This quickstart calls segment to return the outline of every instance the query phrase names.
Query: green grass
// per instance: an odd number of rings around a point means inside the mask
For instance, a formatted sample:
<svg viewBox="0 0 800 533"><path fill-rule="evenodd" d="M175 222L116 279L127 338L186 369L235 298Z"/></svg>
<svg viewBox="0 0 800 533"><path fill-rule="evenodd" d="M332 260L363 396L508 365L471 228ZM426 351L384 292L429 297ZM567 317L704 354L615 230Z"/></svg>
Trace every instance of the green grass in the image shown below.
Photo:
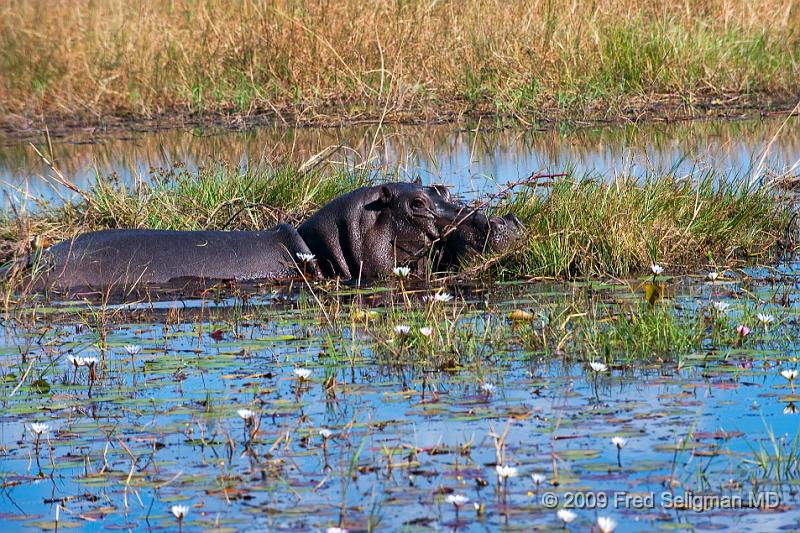
<svg viewBox="0 0 800 533"><path fill-rule="evenodd" d="M684 356L705 351L718 350L724 352L736 347L752 347L767 337L758 327L758 321L751 315L732 311L731 315L716 313L707 301L695 307L684 302L677 306L672 299L663 299L652 305L645 301L644 291L634 283L630 288L623 284L615 286L615 293L608 290L594 290L589 283L583 291L573 286L573 296L565 295L553 302L539 302L532 320L519 323L516 329L519 342L533 353L542 353L549 356L560 355L570 361L601 362L613 365L663 361L676 361L680 367ZM740 337L736 328L740 323L748 326L753 330L745 337ZM783 327L775 327L768 338L773 339ZM673 284L675 280L665 279L666 285Z"/></svg>
<svg viewBox="0 0 800 533"><path fill-rule="evenodd" d="M727 265L736 260L767 261L783 240L792 214L791 204L781 201L766 188L750 188L744 179L731 179L706 173L681 181L670 177L650 176L642 182L623 180L605 182L595 179L559 179L547 190L524 189L502 210L516 213L528 226L528 239L518 251L498 263L495 272L510 277L523 275L565 277L604 275L624 276L647 270L652 263L659 263L674 272L709 264Z"/></svg>
<svg viewBox="0 0 800 533"><path fill-rule="evenodd" d="M112 179L99 179L91 190L85 191L81 201L54 208L45 207L33 215L25 216L23 226L29 229L29 235L23 235L23 240L33 235L41 235L51 243L80 232L113 228L148 228L186 230L209 229L262 229L280 222L297 223L333 198L367 183L367 174L360 172L302 172L293 166L244 171L219 164L193 173L180 169L154 174L149 182L127 187ZM6 211L0 224L0 239L20 240L18 225L11 212Z"/></svg>
<svg viewBox="0 0 800 533"><path fill-rule="evenodd" d="M652 262L659 262L672 273L714 265L729 265L739 261L766 262L785 245L786 233L793 209L766 188L748 188L744 182L704 174L693 179L679 180L668 177L652 177L640 182L619 180L607 183L593 179L561 178L546 189L521 188L510 202L498 209L516 213L527 225L526 238L512 251L488 261L480 260L466 266L489 276L510 278L536 276L571 278L591 276L627 276L647 270ZM37 236L51 243L80 232L110 228L209 229L262 229L283 221L296 224L334 197L370 182L367 172L323 169L302 173L292 166L277 166L262 170L244 170L217 165L194 172L175 170L129 188L111 180L100 179L94 188L84 193L81 201L56 208L45 208L18 221L7 211L0 223L0 238L13 243L26 242ZM393 178L388 173L377 177L378 181Z"/></svg>
<svg viewBox="0 0 800 533"><path fill-rule="evenodd" d="M223 166L218 166L196 173L180 171L157 175L155 183L132 190L113 186L101 180L90 195L90 201L84 204L86 209L78 209L81 217L90 217L92 226L104 228L125 227L148 227L162 229L226 229L263 228L279 222L300 222L305 215L337 196L366 184L366 174L345 172L328 175L306 174L293 167L280 167L261 172L253 171L238 172Z"/></svg>

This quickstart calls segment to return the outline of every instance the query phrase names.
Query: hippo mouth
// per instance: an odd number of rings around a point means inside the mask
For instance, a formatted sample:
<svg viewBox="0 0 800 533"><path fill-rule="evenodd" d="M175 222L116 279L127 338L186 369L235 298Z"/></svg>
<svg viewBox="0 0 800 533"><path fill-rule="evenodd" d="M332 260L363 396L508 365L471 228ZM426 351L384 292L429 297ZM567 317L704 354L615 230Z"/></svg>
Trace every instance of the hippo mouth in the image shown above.
<svg viewBox="0 0 800 533"><path fill-rule="evenodd" d="M427 245L440 240L443 238L443 232L439 230L437 223L437 217L435 212L432 209L427 215L414 215L415 223L421 228L423 236L427 239L425 243Z"/></svg>
<svg viewBox="0 0 800 533"><path fill-rule="evenodd" d="M479 252L494 252L503 250L522 236L526 227L519 218L513 214L489 217L480 212L473 212L454 221L442 234L442 239L452 238Z"/></svg>
<svg viewBox="0 0 800 533"><path fill-rule="evenodd" d="M424 234L427 239L427 244L435 242L442 238L442 233L435 227L425 228Z"/></svg>
<svg viewBox="0 0 800 533"><path fill-rule="evenodd" d="M519 218L513 214L507 214L503 216L494 216L489 221L489 232L487 238L487 245L490 251L495 252L503 250L521 238L524 234L525 226Z"/></svg>

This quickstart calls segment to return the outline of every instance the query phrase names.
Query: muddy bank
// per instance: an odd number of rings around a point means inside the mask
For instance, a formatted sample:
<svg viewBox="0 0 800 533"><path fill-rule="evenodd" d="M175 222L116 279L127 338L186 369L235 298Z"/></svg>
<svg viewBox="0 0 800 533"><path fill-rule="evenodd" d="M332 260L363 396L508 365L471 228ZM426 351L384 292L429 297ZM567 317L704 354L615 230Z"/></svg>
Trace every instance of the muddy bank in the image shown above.
<svg viewBox="0 0 800 533"><path fill-rule="evenodd" d="M125 138L127 134L177 129L218 128L234 131L260 126L269 126L338 128L372 124L429 125L450 123L474 127L479 120L481 128L501 128L506 127L552 129L558 125L587 126L619 123L658 122L672 122L690 120L736 120L769 116L798 114L798 95L752 98L739 95L687 97L680 95L658 95L648 98L632 99L616 108L602 107L588 108L578 114L551 106L528 113L503 113L489 105L471 106L463 102L452 102L417 108L402 109L371 107L298 104L255 108L245 112L235 109L221 109L204 112L176 109L153 115L111 114L99 116L93 114L79 115L64 115L54 114L43 117L8 115L0 118L0 146L24 142L46 142L47 137L66 142L86 142L105 137Z"/></svg>

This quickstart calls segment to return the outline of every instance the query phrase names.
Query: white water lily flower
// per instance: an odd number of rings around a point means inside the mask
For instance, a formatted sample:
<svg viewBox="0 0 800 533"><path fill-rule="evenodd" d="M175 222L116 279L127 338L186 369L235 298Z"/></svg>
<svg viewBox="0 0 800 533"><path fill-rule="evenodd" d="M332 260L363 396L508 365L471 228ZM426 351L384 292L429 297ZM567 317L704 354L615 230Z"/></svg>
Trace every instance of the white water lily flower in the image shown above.
<svg viewBox="0 0 800 533"><path fill-rule="evenodd" d="M707 279L712 282L719 278L719 274L720 276L719 272L714 271L707 273Z"/></svg>
<svg viewBox="0 0 800 533"><path fill-rule="evenodd" d="M300 380L303 381L308 380L312 373L313 372L309 369L303 368L295 368L293 371L294 375Z"/></svg>
<svg viewBox="0 0 800 533"><path fill-rule="evenodd" d="M796 414L800 411L795 403L791 402L786 405L786 406L783 411L784 414Z"/></svg>
<svg viewBox="0 0 800 533"><path fill-rule="evenodd" d="M433 330L433 328L429 327L422 327L418 329L420 330L419 331L423 336L428 337L432 334Z"/></svg>
<svg viewBox="0 0 800 533"><path fill-rule="evenodd" d="M432 296L432 301L435 303L445 303L449 302L453 300L453 296L451 294L444 292L438 292Z"/></svg>
<svg viewBox="0 0 800 533"><path fill-rule="evenodd" d="M565 523L563 524L568 524L576 519L578 515L574 512L567 509L561 509L557 511L557 515L558 519Z"/></svg>
<svg viewBox="0 0 800 533"><path fill-rule="evenodd" d="M311 253L296 253L296 255L300 261L305 263L309 263L315 260L315 255Z"/></svg>
<svg viewBox="0 0 800 533"><path fill-rule="evenodd" d="M392 272L397 277L401 279L407 278L409 276L410 272L410 268L408 267L395 267Z"/></svg>
<svg viewBox="0 0 800 533"><path fill-rule="evenodd" d="M510 466L502 465L496 465L496 469L498 476L502 479L514 477L518 476L518 468Z"/></svg>
<svg viewBox="0 0 800 533"><path fill-rule="evenodd" d="M715 301L711 302L712 307L717 311L721 313L726 311L730 306L730 304L726 302L718 301Z"/></svg>
<svg viewBox="0 0 800 533"><path fill-rule="evenodd" d="M69 362L76 367L82 366L84 364L83 359L82 357L75 356L71 354L70 353L67 357L68 362Z"/></svg>
<svg viewBox="0 0 800 533"><path fill-rule="evenodd" d="M617 523L613 519L609 517L601 516L597 520L598 527L602 533L612 533L615 529L617 527Z"/></svg>
<svg viewBox="0 0 800 533"><path fill-rule="evenodd" d="M659 275L663 273L664 269L663 267L657 264L652 264L650 268L654 275Z"/></svg>
<svg viewBox="0 0 800 533"><path fill-rule="evenodd" d="M99 361L97 357L86 357L84 358L83 359L83 364L86 366L91 366L89 367L96 365Z"/></svg>
<svg viewBox="0 0 800 533"><path fill-rule="evenodd" d="M763 325L767 325L775 320L775 317L772 315L762 313L758 313L757 312L756 317Z"/></svg>
<svg viewBox="0 0 800 533"><path fill-rule="evenodd" d="M326 533L348 533L348 529L335 526L331 526L326 529Z"/></svg>
<svg viewBox="0 0 800 533"><path fill-rule="evenodd" d="M324 428L320 429L319 433L320 435L323 439L327 439L331 437L333 433L332 432L331 430Z"/></svg>
<svg viewBox="0 0 800 533"><path fill-rule="evenodd" d="M599 373L607 371L608 369L607 365L603 363L599 362L593 362L589 363L589 365L594 372Z"/></svg>
<svg viewBox="0 0 800 533"><path fill-rule="evenodd" d="M790 382L792 382L798 375L798 370L794 369L789 369L791 370L783 370L781 371L781 375Z"/></svg>
<svg viewBox="0 0 800 533"><path fill-rule="evenodd" d="M468 502L469 502L469 498L467 496L459 494L451 494L446 497L446 502L452 504L457 507L462 506Z"/></svg>
<svg viewBox="0 0 800 533"><path fill-rule="evenodd" d="M496 389L496 387L494 384L487 382L480 384L480 387L481 391L485 393L490 395L494 393Z"/></svg>
<svg viewBox="0 0 800 533"><path fill-rule="evenodd" d="M136 355L137 354L141 351L141 346L139 345L126 345L124 348L127 353L132 356Z"/></svg>
<svg viewBox="0 0 800 533"><path fill-rule="evenodd" d="M619 449L623 448L627 443L627 439L626 439L622 437L616 436L611 439L612 444L613 444Z"/></svg>
<svg viewBox="0 0 800 533"><path fill-rule="evenodd" d="M393 328L394 333L401 336L405 336L409 334L411 330L410 326L406 325L398 325Z"/></svg>
<svg viewBox="0 0 800 533"><path fill-rule="evenodd" d="M185 518L189 511L189 507L182 505L174 505L169 509L172 513L179 521Z"/></svg>
<svg viewBox="0 0 800 533"><path fill-rule="evenodd" d="M45 423L32 423L29 427L30 431L34 433L35 435L40 436L48 432L49 430L49 425Z"/></svg>
<svg viewBox="0 0 800 533"><path fill-rule="evenodd" d="M542 474L536 473L535 473L531 475L531 477L533 481L537 486L546 481L546 476Z"/></svg>
<svg viewBox="0 0 800 533"><path fill-rule="evenodd" d="M248 409L240 409L236 411L238 412L237 413L242 419L247 420L252 419L255 415L255 414L252 410Z"/></svg>

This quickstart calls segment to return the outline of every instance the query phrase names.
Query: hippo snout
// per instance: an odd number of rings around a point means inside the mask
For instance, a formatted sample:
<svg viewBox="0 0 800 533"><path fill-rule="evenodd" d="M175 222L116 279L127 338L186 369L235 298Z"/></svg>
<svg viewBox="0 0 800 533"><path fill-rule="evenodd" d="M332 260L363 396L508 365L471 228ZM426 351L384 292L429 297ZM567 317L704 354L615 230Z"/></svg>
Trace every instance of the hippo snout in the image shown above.
<svg viewBox="0 0 800 533"><path fill-rule="evenodd" d="M510 213L501 217L499 216L492 217L491 221L493 228L498 230L520 232L525 229L525 224L515 215Z"/></svg>
<svg viewBox="0 0 800 533"><path fill-rule="evenodd" d="M499 216L492 217L490 221L491 225L490 245L490 249L494 251L500 251L505 249L524 235L525 226L521 220L514 214L508 214L501 217Z"/></svg>

